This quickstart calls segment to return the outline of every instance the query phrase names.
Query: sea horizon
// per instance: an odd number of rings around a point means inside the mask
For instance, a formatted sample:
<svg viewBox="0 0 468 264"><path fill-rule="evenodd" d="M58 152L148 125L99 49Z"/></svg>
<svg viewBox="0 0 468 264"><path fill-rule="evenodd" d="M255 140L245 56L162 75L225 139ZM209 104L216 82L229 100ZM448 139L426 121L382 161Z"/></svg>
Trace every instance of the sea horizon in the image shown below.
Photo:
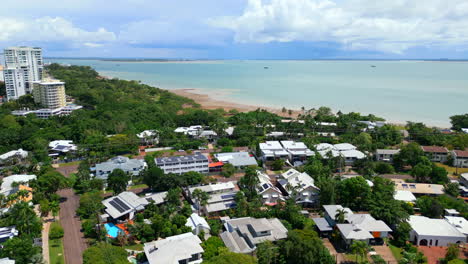
<svg viewBox="0 0 468 264"><path fill-rule="evenodd" d="M373 114L393 123L422 122L431 126L450 127L449 116L462 114L467 111L466 100L468 96L468 62L462 61L370 60L216 60L194 61L170 61L170 63L145 61L127 61L72 59L50 59L43 59L47 62L92 66L98 73L106 77L140 81L146 84L167 90L178 89L194 89L197 93L206 94L214 99L241 104L261 107L299 109L303 106L307 109L329 106L334 112L359 112L363 114Z"/></svg>

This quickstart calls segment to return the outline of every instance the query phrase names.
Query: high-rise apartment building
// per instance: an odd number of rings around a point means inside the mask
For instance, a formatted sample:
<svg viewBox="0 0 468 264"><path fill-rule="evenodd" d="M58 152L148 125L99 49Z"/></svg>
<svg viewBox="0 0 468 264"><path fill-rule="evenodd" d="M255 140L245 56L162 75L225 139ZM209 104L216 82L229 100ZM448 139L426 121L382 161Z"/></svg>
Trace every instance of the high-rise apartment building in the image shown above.
<svg viewBox="0 0 468 264"><path fill-rule="evenodd" d="M20 98L18 97L32 92L33 86L33 82L41 80L43 75L43 66L42 49L35 47L11 47L4 50L5 63L4 72L4 78L8 100Z"/></svg>
<svg viewBox="0 0 468 264"><path fill-rule="evenodd" d="M34 101L49 109L53 109L60 108L66 106L65 83L58 80L52 79L43 79L45 80L33 82L33 91Z"/></svg>

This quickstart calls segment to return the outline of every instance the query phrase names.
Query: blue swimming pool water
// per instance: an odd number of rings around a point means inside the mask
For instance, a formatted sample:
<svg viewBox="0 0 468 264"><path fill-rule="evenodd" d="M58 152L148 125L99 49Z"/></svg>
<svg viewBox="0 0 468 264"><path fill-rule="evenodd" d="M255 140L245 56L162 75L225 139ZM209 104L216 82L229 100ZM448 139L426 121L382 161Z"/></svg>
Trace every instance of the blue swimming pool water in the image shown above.
<svg viewBox="0 0 468 264"><path fill-rule="evenodd" d="M106 229L108 235L114 238L116 238L118 236L119 232L122 232L122 230L118 227L111 223L107 223L104 225Z"/></svg>

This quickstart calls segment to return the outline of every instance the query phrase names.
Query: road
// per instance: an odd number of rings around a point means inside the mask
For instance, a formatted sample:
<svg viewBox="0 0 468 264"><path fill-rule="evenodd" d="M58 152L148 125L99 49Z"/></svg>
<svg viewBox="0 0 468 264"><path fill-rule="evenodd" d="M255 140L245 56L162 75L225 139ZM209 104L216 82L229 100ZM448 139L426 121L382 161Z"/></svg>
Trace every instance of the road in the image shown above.
<svg viewBox="0 0 468 264"><path fill-rule="evenodd" d="M65 200L60 204L60 215L61 223L64 229L64 235L63 239L64 247L65 263L70 264L80 264L83 262L82 257L82 253L87 247L86 241L82 232L81 231L81 223L78 216L76 215L76 211L79 205L79 196L75 194L72 189L59 190L58 194Z"/></svg>

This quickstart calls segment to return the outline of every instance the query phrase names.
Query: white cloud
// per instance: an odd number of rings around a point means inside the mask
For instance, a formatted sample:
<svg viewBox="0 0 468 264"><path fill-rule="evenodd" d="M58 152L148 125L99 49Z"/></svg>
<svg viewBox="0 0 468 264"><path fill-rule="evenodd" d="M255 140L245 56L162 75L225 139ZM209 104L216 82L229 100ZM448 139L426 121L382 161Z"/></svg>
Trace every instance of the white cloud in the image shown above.
<svg viewBox="0 0 468 264"><path fill-rule="evenodd" d="M87 42L83 43L84 46L92 48L96 48L104 46L103 44L90 42Z"/></svg>
<svg viewBox="0 0 468 264"><path fill-rule="evenodd" d="M42 17L35 19L1 18L0 19L0 41L9 42L22 42L26 41L31 42L57 42L66 41L90 43L113 41L116 39L115 34L103 28L99 28L95 31L88 31L78 27L66 19L59 17Z"/></svg>
<svg viewBox="0 0 468 264"><path fill-rule="evenodd" d="M240 16L227 16L210 19L209 24L213 26L233 30L235 41L242 43L255 42L263 43L276 41L280 42L301 41L327 41L340 42L348 49L367 49L395 53L402 53L409 48L419 46L453 46L468 45L468 2L463 0L344 0L248 0L248 4Z"/></svg>

